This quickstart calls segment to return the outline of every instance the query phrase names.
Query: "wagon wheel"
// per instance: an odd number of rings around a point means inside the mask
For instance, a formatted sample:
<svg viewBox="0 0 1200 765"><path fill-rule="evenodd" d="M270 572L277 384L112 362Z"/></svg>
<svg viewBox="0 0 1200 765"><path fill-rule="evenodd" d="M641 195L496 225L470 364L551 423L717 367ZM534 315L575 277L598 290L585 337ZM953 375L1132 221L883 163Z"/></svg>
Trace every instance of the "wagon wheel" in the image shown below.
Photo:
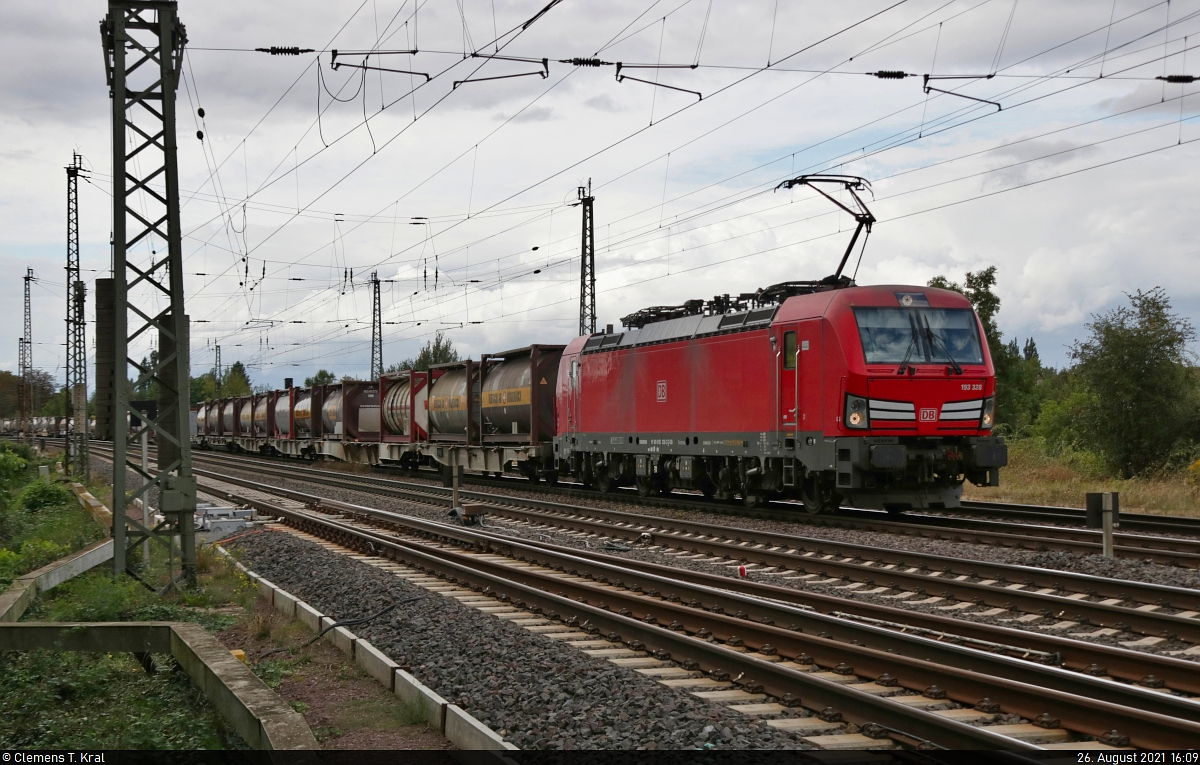
<svg viewBox="0 0 1200 765"><path fill-rule="evenodd" d="M638 477L636 481L637 492L640 497L648 497L655 493L655 487L650 478Z"/></svg>

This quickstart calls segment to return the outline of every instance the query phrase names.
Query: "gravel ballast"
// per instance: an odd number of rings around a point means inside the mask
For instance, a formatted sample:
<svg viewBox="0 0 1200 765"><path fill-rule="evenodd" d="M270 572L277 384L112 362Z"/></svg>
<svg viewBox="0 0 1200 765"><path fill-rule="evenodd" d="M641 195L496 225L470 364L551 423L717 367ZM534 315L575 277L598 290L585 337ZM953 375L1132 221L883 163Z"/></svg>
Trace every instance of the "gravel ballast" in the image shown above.
<svg viewBox="0 0 1200 765"><path fill-rule="evenodd" d="M399 600L424 594L425 599L403 605L376 621L352 628L444 698L465 708L473 716L521 749L583 749L684 748L759 749L804 748L801 741L742 715L692 697L639 674L425 590L381 570L327 550L288 533L269 530L248 535L232 543L244 565L323 612L339 620L367 616Z"/></svg>

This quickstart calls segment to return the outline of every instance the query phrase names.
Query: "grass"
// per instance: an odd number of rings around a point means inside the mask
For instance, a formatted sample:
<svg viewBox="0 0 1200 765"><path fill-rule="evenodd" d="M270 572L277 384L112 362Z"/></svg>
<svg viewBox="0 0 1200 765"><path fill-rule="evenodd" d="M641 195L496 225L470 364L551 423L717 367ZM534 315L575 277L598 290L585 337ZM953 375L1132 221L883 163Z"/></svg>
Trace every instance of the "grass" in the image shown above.
<svg viewBox="0 0 1200 765"><path fill-rule="evenodd" d="M57 482L44 480L38 476L38 460L30 460L23 469L0 480L0 589L7 588L14 579L103 538L107 532L80 506L73 494Z"/></svg>
<svg viewBox="0 0 1200 765"><path fill-rule="evenodd" d="M382 705L374 700L366 699L356 699L344 703L337 716L338 724L348 729L387 730L413 725L424 725L426 718L423 709L417 704L398 699L392 704Z"/></svg>
<svg viewBox="0 0 1200 765"><path fill-rule="evenodd" d="M206 749L245 748L245 742L225 725L201 691L195 688L170 656L156 656L157 671L149 675L131 655L34 651L0 653L0 749L27 748L70 749ZM39 597L22 618L26 621L79 622L137 621L190 621L216 632L236 623L237 617L212 609L237 610L253 606L257 590L235 567L219 562L212 547L198 550L198 587L181 593L172 590L163 598L129 576L113 580L110 568L102 566L82 574ZM154 544L150 561L139 561L141 578L157 588L169 582L165 549Z"/></svg>
<svg viewBox="0 0 1200 765"><path fill-rule="evenodd" d="M204 546L198 550L198 583L196 588L181 593L174 590L161 597L130 577L121 577L114 581L109 567L101 566L72 579L39 598L26 613L24 621L196 621L211 632L225 629L235 621L235 617L213 612L214 608L236 606L245 609L252 605L256 596L256 589L247 577L233 567L217 562L214 548ZM150 565L141 564L140 578L160 588L169 581L165 565L166 551L153 543Z"/></svg>
<svg viewBox="0 0 1200 765"><path fill-rule="evenodd" d="M170 656L155 656L156 670L149 675L131 655L119 654L36 651L0 653L0 721L0 749L80 749L89 750L175 749L180 750L245 748L244 742L225 726L207 699L192 686Z"/></svg>
<svg viewBox="0 0 1200 765"><path fill-rule="evenodd" d="M1124 480L1106 476L1098 459L1086 453L1074 452L1052 453L1038 437L1009 440L1009 465L1001 471L1000 487L978 487L964 484L963 499L1057 506L1083 507L1087 492L1119 492L1121 511L1176 516L1200 516L1200 488L1189 482L1186 474Z"/></svg>

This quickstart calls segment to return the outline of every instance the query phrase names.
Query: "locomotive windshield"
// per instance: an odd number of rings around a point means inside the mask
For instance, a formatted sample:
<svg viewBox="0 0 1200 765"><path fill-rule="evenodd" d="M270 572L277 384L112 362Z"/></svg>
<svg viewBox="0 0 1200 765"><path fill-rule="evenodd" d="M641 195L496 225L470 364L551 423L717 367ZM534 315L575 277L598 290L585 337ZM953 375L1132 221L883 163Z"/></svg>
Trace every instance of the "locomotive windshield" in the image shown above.
<svg viewBox="0 0 1200 765"><path fill-rule="evenodd" d="M969 309L960 309L881 307L855 307L854 311L867 364L909 364L930 363L983 364L981 345L974 312Z"/></svg>

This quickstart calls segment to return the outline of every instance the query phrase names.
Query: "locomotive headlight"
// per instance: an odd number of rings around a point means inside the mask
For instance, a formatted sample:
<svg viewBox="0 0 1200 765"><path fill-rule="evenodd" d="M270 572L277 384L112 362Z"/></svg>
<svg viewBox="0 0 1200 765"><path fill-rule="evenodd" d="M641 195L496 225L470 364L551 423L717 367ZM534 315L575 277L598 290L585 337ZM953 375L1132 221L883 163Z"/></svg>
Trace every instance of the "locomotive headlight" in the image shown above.
<svg viewBox="0 0 1200 765"><path fill-rule="evenodd" d="M847 395L844 420L846 427L853 429L864 429L870 427L868 409L868 403L866 399L861 397L851 395Z"/></svg>
<svg viewBox="0 0 1200 765"><path fill-rule="evenodd" d="M983 409L980 424L980 429L991 429L994 423L994 397L989 397L984 400Z"/></svg>

